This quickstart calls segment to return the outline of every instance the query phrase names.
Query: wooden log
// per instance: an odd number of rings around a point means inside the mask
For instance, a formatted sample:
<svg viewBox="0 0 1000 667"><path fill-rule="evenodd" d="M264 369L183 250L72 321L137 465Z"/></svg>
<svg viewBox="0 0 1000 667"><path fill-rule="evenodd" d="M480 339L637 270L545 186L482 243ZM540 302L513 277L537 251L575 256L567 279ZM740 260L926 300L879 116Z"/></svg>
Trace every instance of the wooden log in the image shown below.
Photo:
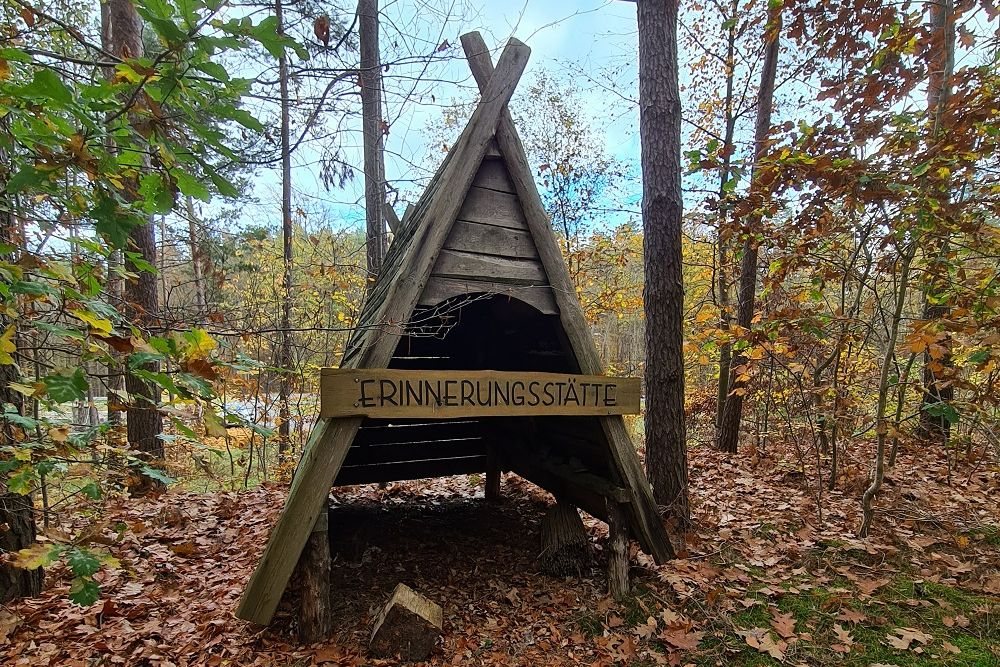
<svg viewBox="0 0 1000 667"><path fill-rule="evenodd" d="M547 510L541 522L541 551L537 559L542 571L553 576L563 577L572 575L581 576L591 561L591 546L580 516L575 506L565 502L558 502Z"/></svg>
<svg viewBox="0 0 1000 667"><path fill-rule="evenodd" d="M293 578L296 583L298 602L298 613L297 620L299 637L302 642L311 643L322 641L328 638L333 628L331 600L331 558L328 531L328 512L321 512L300 556Z"/></svg>
<svg viewBox="0 0 1000 667"><path fill-rule="evenodd" d="M443 616L441 607L413 590L401 582L395 589L390 599L377 618L369 645L369 650L372 656L378 658L390 658L397 657L406 661L420 661L429 657L441 635L443 624Z"/></svg>
<svg viewBox="0 0 1000 667"><path fill-rule="evenodd" d="M608 565L608 584L609 592L615 600L620 602L628 596L630 588L629 577L628 536L628 524L626 512L622 505L608 498L607 503L607 520L609 533L607 547Z"/></svg>
<svg viewBox="0 0 1000 667"><path fill-rule="evenodd" d="M552 290L547 286L534 286L514 285L469 278L463 279L436 277L431 276L420 298L420 304L432 306L450 298L477 293L482 293L517 299L530 305L543 314L548 315L555 315L559 313Z"/></svg>

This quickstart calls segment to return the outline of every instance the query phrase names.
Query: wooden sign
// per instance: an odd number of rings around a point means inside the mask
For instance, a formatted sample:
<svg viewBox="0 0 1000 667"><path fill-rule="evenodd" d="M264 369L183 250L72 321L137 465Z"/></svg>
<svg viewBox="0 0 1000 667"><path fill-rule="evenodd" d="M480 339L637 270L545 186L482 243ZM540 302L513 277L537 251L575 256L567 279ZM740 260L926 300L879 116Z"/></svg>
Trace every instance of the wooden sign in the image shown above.
<svg viewBox="0 0 1000 667"><path fill-rule="evenodd" d="M327 417L365 416L380 418L442 418L488 416L573 415L579 416L636 414L640 412L640 379L633 378L526 372L362 369L322 369L320 416Z"/></svg>

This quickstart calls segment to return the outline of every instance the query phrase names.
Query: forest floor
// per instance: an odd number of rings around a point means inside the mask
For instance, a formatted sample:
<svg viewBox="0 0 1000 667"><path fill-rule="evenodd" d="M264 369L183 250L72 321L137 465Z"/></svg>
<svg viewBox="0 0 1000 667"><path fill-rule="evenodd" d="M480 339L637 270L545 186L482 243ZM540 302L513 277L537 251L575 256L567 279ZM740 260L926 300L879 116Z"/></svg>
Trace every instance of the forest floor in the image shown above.
<svg viewBox="0 0 1000 667"><path fill-rule="evenodd" d="M375 613L399 581L410 585L444 607L444 638L430 665L939 665L1000 665L1000 470L981 463L954 466L949 485L945 461L905 455L888 476L871 538L858 540L860 479L842 481L846 491L822 492L822 518L818 517L816 482L781 460L751 454L729 459L705 448L691 450L693 525L680 559L658 566L633 550L633 595L620 605L607 596L602 555L603 523L586 521L597 554L593 568L580 577L556 579L537 572L539 520L549 499L545 493L513 476L505 476L503 501L486 503L477 476L338 490L330 529L335 545L333 576L336 634L326 643L298 646L286 608L266 631L238 620L232 614L284 500L285 487L270 486L243 493L166 493L157 498L108 501L110 522L129 526L108 548L122 566L102 575L103 600L84 610L67 601L68 574L57 566L48 572L45 595L0 609L0 663L10 665L389 665L395 662L367 659L365 647Z"/></svg>

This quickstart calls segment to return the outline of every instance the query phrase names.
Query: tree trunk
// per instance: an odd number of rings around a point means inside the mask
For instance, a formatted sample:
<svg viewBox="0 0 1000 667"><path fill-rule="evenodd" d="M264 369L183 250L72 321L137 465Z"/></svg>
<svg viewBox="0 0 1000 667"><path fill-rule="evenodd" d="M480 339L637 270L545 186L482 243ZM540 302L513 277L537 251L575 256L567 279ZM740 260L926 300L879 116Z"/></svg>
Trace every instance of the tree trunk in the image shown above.
<svg viewBox="0 0 1000 667"><path fill-rule="evenodd" d="M284 49L278 60L279 68L281 175L282 203L281 207L283 251L283 289L279 359L277 365L280 370L278 430L279 457L283 456L290 444L290 406L292 360L291 343L292 275L292 261L293 257L292 240L291 159L290 128L290 103L288 85L288 66L287 55ZM278 35L284 35L284 9L282 0L276 0L275 7Z"/></svg>
<svg viewBox="0 0 1000 667"><path fill-rule="evenodd" d="M643 184L642 212L644 236L644 308L646 320L646 404L645 419L647 472L657 503L676 519L680 526L686 526L690 518L687 484L686 430L684 405L682 235L682 211L680 144L681 125L677 52L677 19L678 3L674 0L639 0L637 4L639 55L640 129Z"/></svg>
<svg viewBox="0 0 1000 667"><path fill-rule="evenodd" d="M120 393L124 387L124 378L119 360L119 353L112 349L108 352L112 361L108 363L106 384L107 394L106 416L109 423L115 425L120 424L122 415L122 398ZM123 300L123 282L119 275L122 264L121 250L112 249L108 257L108 278L106 286L106 298L117 308L121 309ZM108 2L101 2L100 6L101 26L101 46L106 52L112 53L110 7ZM106 78L111 79L114 74L114 69L109 67L104 69ZM113 148L113 140L109 137L105 141L110 153Z"/></svg>
<svg viewBox="0 0 1000 667"><path fill-rule="evenodd" d="M723 148L724 154L718 194L718 207L717 258L718 264L716 285L717 293L717 302L720 312L720 327L727 337L730 327L730 285L728 239L729 203L728 185L730 180L736 119L734 110L735 54L738 0L734 0L728 17L729 25L727 37L727 56L726 89L724 101L725 121ZM720 345L720 354L715 427L718 431L721 424L726 400L729 394L729 378L731 363L731 342L727 339Z"/></svg>
<svg viewBox="0 0 1000 667"><path fill-rule="evenodd" d="M186 207L188 222L188 230L189 244L191 256L196 308L197 314L195 318L199 321L207 315L207 304L204 281L203 281L201 256L202 252L197 233L197 220L193 197L186 196Z"/></svg>
<svg viewBox="0 0 1000 667"><path fill-rule="evenodd" d="M124 385L129 397L126 411L128 443L147 461L158 462L164 458L164 446L160 436L162 432L162 419L158 409L160 391L158 386L139 377L126 368ZM125 270L137 276L126 281L123 287L124 313L133 324L142 328L156 324L159 312L156 276L138 267L126 256L124 260ZM108 10L106 17L110 22L109 40L113 54L125 58L137 58L143 56L142 22L131 0L107 0ZM128 240L129 250L138 254L140 258L151 266L157 266L154 224L150 221L131 229ZM151 362L142 366L143 371L159 372L159 363ZM135 491L146 490L156 485L146 478L143 484L135 487ZM134 184L125 190L132 190Z"/></svg>
<svg viewBox="0 0 1000 667"><path fill-rule="evenodd" d="M29 547L36 539L36 524L33 505L30 497L8 491L5 483L0 481L0 540L0 604L19 598L40 595L43 581L43 572L41 568L32 571L15 568L5 560L5 555ZM19 414L23 414L24 404L22 395L9 387L10 383L20 381L18 366L14 364L0 365L0 407L10 403ZM10 194L3 194L3 200L0 204L0 242L14 246L19 246L13 215L14 206ZM4 420L0 433L0 445L6 448L15 444L15 426L9 421ZM5 314L0 314L0 333L12 324L16 327L18 322ZM6 193L6 179L0 183L0 193ZM3 261L13 261L14 257L2 256ZM0 161L4 156L2 146L0 146ZM5 118L0 123L8 123ZM18 337L15 329L15 342Z"/></svg>
<svg viewBox="0 0 1000 667"><path fill-rule="evenodd" d="M885 452L888 427L886 412L889 389L889 371L895 351L908 284L910 264L915 253L916 246L913 242L903 253L899 274L899 284L887 344L880 371L876 417L876 425L877 443L875 469L871 482L862 497L863 521L858 535L867 538L874 515L874 500L881 487L884 477Z"/></svg>
<svg viewBox="0 0 1000 667"><path fill-rule="evenodd" d="M939 0L929 4L931 37L935 44L932 61L929 65L928 98L928 115L931 123L930 136L933 141L940 133L942 117L951 95L950 81L954 66L955 34L953 0ZM950 403L954 398L954 387L950 384L954 371L950 350L950 339L942 342L947 351L940 359L934 361L928 350L923 353L922 390L919 431L922 436L941 443L947 443L950 433L951 422L942 414L933 414L927 409L932 406ZM949 300L941 298L939 291L947 290L947 268L945 260L950 244L946 235L937 244L927 270L929 283L924 290L922 319L929 323L942 319L950 310ZM945 210L950 200L950 192L946 187L934 194Z"/></svg>
<svg viewBox="0 0 1000 667"><path fill-rule="evenodd" d="M382 82L379 45L379 15L378 0L359 0L357 9L360 53L360 66L363 136L367 254L368 290L372 287L381 268L385 251L384 214L385 186L383 146Z"/></svg>
<svg viewBox="0 0 1000 667"><path fill-rule="evenodd" d="M750 196L754 197L759 190L760 161L766 151L771 122L781 26L781 4L770 3L768 11L768 22L765 35L766 45L757 102L757 115L755 127L755 157L751 175ZM717 443L720 450L731 453L736 453L742 416L744 396L747 384L745 377L748 359L743 352L733 353L730 371L729 392L717 434ZM755 238L755 224L750 224L746 233L741 263L737 312L737 325L743 334L749 333L753 319L757 271L758 244ZM761 216L754 214L752 222L759 221Z"/></svg>

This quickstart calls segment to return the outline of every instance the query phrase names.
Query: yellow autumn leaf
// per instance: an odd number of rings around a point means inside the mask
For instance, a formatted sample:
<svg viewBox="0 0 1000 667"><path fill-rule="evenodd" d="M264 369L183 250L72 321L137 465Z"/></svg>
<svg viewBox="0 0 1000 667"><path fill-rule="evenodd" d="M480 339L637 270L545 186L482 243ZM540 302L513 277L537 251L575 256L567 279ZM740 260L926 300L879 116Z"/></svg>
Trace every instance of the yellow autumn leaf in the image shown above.
<svg viewBox="0 0 1000 667"><path fill-rule="evenodd" d="M184 337L188 344L184 354L187 359L204 359L217 347L217 343L204 329L194 328Z"/></svg>
<svg viewBox="0 0 1000 667"><path fill-rule="evenodd" d="M4 80L10 78L11 74L11 70L8 62L6 59L0 58L0 80Z"/></svg>
<svg viewBox="0 0 1000 667"><path fill-rule="evenodd" d="M12 355L16 350L16 345L14 341L15 327L12 322L0 337L0 365L14 365L14 360Z"/></svg>
<svg viewBox="0 0 1000 667"><path fill-rule="evenodd" d="M51 565L55 560L58 555L58 550L47 544L36 543L29 547L18 551L15 556L14 561L14 567L30 570L33 570Z"/></svg>
<svg viewBox="0 0 1000 667"><path fill-rule="evenodd" d="M69 312L73 315L88 325L96 331L101 333L110 334L112 330L112 323L108 320L100 317L89 311L78 309Z"/></svg>

